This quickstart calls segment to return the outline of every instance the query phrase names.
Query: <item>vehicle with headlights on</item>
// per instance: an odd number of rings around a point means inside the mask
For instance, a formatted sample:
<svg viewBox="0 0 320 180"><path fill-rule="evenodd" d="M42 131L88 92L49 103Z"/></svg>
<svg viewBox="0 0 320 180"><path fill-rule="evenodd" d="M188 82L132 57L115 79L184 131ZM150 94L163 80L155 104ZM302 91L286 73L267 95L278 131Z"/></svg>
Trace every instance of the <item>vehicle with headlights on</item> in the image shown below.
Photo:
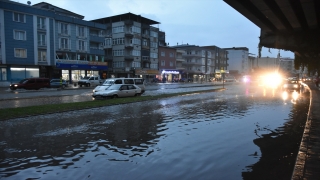
<svg viewBox="0 0 320 180"><path fill-rule="evenodd" d="M141 87L140 89L137 85L131 84L113 84L109 86L100 86L102 87L106 87L103 89L98 90L100 91L93 92L92 97L97 98L112 98L125 97L136 96L140 96L141 94Z"/></svg>
<svg viewBox="0 0 320 180"><path fill-rule="evenodd" d="M282 89L285 91L299 91L300 89L300 83L298 79L294 79L290 78L290 79L285 80L283 84Z"/></svg>

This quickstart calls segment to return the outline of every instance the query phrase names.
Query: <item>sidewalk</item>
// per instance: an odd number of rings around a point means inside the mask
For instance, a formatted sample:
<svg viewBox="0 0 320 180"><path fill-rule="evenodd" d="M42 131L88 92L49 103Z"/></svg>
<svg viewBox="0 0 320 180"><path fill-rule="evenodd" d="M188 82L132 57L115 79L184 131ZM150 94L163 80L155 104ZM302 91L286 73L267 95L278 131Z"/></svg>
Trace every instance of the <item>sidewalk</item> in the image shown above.
<svg viewBox="0 0 320 180"><path fill-rule="evenodd" d="M292 180L319 180L320 178L320 92L319 88L316 88L314 84L310 82L309 86L310 92L310 104L309 111L303 135L295 165L294 170L292 177Z"/></svg>

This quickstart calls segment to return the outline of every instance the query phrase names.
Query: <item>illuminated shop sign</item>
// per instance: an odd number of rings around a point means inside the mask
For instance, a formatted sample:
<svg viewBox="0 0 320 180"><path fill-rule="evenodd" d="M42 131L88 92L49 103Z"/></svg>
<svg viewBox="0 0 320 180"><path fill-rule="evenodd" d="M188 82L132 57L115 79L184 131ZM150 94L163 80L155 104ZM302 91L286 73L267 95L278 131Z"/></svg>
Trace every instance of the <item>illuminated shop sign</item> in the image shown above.
<svg viewBox="0 0 320 180"><path fill-rule="evenodd" d="M162 74L179 74L179 71L168 71L164 70L163 69Z"/></svg>
<svg viewBox="0 0 320 180"><path fill-rule="evenodd" d="M107 70L108 68L108 66L100 66L85 64L72 64L58 63L58 61L56 64L56 68L61 69L77 69L88 70L92 69L97 70Z"/></svg>

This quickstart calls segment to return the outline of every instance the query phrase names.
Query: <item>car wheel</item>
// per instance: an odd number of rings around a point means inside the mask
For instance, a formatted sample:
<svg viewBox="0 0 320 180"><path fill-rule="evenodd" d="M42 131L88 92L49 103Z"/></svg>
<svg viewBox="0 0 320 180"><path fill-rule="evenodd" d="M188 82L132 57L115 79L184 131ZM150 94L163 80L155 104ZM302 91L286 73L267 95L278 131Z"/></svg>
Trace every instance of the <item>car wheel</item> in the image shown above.
<svg viewBox="0 0 320 180"><path fill-rule="evenodd" d="M82 87L81 83L79 86Z"/></svg>
<svg viewBox="0 0 320 180"><path fill-rule="evenodd" d="M135 96L141 96L141 93L136 93Z"/></svg>
<svg viewBox="0 0 320 180"><path fill-rule="evenodd" d="M114 99L118 98L118 95L113 95L112 98Z"/></svg>
<svg viewBox="0 0 320 180"><path fill-rule="evenodd" d="M89 84L91 83L87 84L87 88L88 87L92 86Z"/></svg>
<svg viewBox="0 0 320 180"><path fill-rule="evenodd" d="M66 85L62 85L62 89L65 89L66 87Z"/></svg>

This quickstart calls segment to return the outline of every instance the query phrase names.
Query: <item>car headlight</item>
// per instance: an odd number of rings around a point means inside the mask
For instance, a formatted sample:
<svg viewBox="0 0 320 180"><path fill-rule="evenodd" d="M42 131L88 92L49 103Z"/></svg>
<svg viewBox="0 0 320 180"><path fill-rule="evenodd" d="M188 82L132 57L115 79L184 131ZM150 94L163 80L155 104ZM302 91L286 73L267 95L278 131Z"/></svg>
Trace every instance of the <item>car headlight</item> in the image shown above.
<svg viewBox="0 0 320 180"><path fill-rule="evenodd" d="M18 87L18 85L13 85L16 87Z"/></svg>
<svg viewBox="0 0 320 180"><path fill-rule="evenodd" d="M298 88L298 85L294 85L294 88Z"/></svg>

